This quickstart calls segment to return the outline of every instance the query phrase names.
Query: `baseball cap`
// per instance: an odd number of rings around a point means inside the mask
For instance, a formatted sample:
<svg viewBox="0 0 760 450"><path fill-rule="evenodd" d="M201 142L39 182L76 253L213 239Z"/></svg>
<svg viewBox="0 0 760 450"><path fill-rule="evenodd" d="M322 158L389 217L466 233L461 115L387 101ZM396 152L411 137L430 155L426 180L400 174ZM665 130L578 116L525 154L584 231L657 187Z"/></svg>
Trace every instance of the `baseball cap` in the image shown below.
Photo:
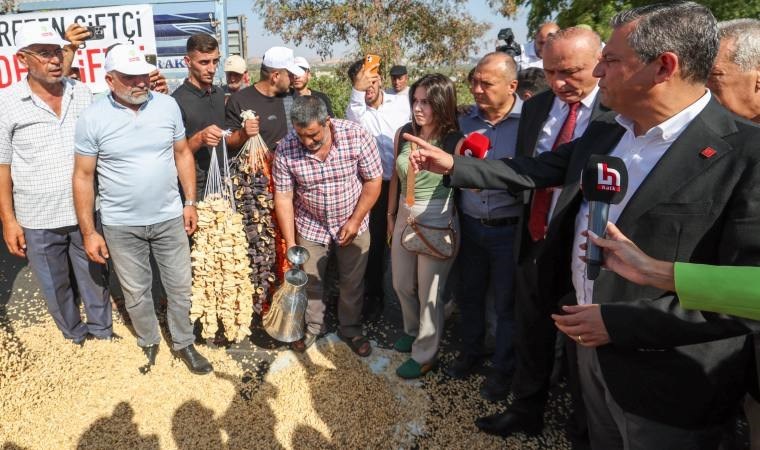
<svg viewBox="0 0 760 450"><path fill-rule="evenodd" d="M233 73L243 74L247 72L247 65L245 61L241 56L237 55L231 55L225 60L224 67L224 72L235 72Z"/></svg>
<svg viewBox="0 0 760 450"><path fill-rule="evenodd" d="M407 69L405 66L399 65L395 65L391 67L390 71L390 75L393 76L401 76L407 74Z"/></svg>
<svg viewBox="0 0 760 450"><path fill-rule="evenodd" d="M296 76L302 76L306 72L295 64L293 51L291 49L284 47L272 47L265 52L263 60L263 65L273 69L284 69Z"/></svg>
<svg viewBox="0 0 760 450"><path fill-rule="evenodd" d="M296 65L305 70L310 70L310 65L306 59L306 58L298 56L300 57L294 57L294 61Z"/></svg>
<svg viewBox="0 0 760 450"><path fill-rule="evenodd" d="M20 28L15 37L15 44L19 49L27 47L34 44L53 45L63 46L69 43L62 39L57 31L47 24L38 22L27 22Z"/></svg>
<svg viewBox="0 0 760 450"><path fill-rule="evenodd" d="M144 55L137 46L124 44L113 46L106 56L104 67L106 72L116 71L128 75L141 75L148 74L156 70L156 66L147 63Z"/></svg>

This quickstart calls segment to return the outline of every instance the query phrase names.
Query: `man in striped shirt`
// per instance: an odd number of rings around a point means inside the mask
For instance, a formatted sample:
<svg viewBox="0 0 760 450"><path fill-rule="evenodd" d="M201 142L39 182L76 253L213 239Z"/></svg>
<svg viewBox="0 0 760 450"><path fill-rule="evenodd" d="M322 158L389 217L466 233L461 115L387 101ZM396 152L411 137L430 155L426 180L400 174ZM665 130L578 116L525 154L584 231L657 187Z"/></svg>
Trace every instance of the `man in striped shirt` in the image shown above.
<svg viewBox="0 0 760 450"><path fill-rule="evenodd" d="M325 307L322 301L322 279L329 251L335 251L338 259L340 299L338 304L339 334L359 356L368 356L372 350L369 342L363 334L360 321L363 295L363 281L370 241L368 230L368 213L377 200L381 189L382 167L374 138L358 124L343 120L329 118L323 100L313 96L295 97L290 115L294 128L279 144L274 163L275 195L275 210L280 228L288 248L297 244L305 247L311 256L303 268L309 276L307 291L309 302L306 314L307 331L304 338L293 345L295 351L305 351L324 330L323 320Z"/></svg>

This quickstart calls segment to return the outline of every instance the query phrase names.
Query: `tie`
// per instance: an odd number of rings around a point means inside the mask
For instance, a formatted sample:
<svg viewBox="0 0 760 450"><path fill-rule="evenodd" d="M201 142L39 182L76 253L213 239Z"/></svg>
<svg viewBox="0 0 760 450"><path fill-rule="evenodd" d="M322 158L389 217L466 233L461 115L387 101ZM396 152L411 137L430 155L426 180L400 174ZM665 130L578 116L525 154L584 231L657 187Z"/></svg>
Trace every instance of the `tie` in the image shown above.
<svg viewBox="0 0 760 450"><path fill-rule="evenodd" d="M534 241L538 241L544 238L546 233L548 222L548 216L551 205L552 197L552 189L537 189L534 191L528 226L531 237ZM569 105L569 112L551 149L553 151L559 146L571 141L574 133L580 101Z"/></svg>

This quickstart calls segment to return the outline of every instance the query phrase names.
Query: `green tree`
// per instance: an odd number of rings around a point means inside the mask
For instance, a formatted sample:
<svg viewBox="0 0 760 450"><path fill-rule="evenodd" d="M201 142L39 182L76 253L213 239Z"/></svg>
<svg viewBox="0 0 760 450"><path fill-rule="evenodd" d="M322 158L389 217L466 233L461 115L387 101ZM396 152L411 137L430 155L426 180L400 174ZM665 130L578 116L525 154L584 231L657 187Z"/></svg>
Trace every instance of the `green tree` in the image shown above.
<svg viewBox="0 0 760 450"><path fill-rule="evenodd" d="M609 21L618 12L629 8L660 2L649 0L488 0L489 5L501 14L507 17L513 17L519 7L530 8L528 19L528 25L532 34L543 22L553 19L562 27L567 27L579 24L588 24L605 39L609 37L610 32ZM755 18L760 16L760 0L695 0L710 8L718 20L727 20L745 17Z"/></svg>
<svg viewBox="0 0 760 450"><path fill-rule="evenodd" d="M342 43L354 47L353 56L357 57L371 53L381 56L385 72L394 63L405 60L412 64L426 66L441 64L452 65L465 60L478 50L477 41L487 28L486 24L478 21L463 11L466 0L254 0L254 8L263 15L265 28L287 42L312 48L323 58L331 57L334 44Z"/></svg>

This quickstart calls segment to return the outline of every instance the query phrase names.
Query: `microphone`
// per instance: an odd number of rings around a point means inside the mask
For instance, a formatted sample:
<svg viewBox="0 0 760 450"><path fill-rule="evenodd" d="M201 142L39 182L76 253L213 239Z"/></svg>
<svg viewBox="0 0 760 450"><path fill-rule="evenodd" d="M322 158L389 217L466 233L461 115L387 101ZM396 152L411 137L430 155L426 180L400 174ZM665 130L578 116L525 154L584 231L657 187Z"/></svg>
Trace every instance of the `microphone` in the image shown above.
<svg viewBox="0 0 760 450"><path fill-rule="evenodd" d="M491 144L488 137L478 132L472 132L465 138L460 151L462 155L472 157L479 159L485 159L490 148Z"/></svg>
<svg viewBox="0 0 760 450"><path fill-rule="evenodd" d="M599 236L605 236L610 204L619 204L625 196L628 182L628 174L625 164L622 159L616 157L604 155L591 155L583 171L581 188L584 198L589 203L588 229ZM593 244L590 238L587 238L587 249L586 253L587 265L587 276L588 280L594 280L598 277L603 261L602 249Z"/></svg>

